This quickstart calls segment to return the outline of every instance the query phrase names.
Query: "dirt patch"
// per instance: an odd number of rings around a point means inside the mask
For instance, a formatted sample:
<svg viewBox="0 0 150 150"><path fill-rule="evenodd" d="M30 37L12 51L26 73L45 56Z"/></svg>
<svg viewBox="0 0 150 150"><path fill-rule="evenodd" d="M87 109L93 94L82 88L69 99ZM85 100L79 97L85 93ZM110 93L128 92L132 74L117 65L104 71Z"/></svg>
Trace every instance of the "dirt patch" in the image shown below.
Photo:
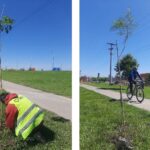
<svg viewBox="0 0 150 150"><path fill-rule="evenodd" d="M111 141L114 145L115 144L116 149L119 150L133 150L132 139L131 137L133 137L127 133L129 133L129 128L130 128L128 124L126 122L124 125L120 125L117 129L117 133L115 135L111 136Z"/></svg>

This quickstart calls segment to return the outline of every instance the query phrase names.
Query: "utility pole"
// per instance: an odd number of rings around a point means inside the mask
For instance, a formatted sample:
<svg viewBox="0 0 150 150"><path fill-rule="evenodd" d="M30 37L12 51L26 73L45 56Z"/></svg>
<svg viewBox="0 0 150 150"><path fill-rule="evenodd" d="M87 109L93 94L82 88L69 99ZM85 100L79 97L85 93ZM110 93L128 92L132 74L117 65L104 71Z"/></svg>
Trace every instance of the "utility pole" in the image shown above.
<svg viewBox="0 0 150 150"><path fill-rule="evenodd" d="M52 71L55 65L54 61L55 63L54 57L53 55L52 62Z"/></svg>
<svg viewBox="0 0 150 150"><path fill-rule="evenodd" d="M97 78L97 82L100 83L100 73L98 73Z"/></svg>
<svg viewBox="0 0 150 150"><path fill-rule="evenodd" d="M112 84L112 54L113 46L116 46L116 44L112 43L108 43L106 44L110 45L109 51L110 49L110 72L109 79L109 83Z"/></svg>

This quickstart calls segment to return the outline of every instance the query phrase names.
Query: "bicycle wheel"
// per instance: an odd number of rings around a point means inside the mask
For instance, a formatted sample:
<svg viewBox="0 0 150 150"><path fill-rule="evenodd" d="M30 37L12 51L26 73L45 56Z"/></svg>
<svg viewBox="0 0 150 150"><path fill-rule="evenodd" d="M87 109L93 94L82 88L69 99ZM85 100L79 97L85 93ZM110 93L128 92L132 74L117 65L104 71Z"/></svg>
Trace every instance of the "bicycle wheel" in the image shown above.
<svg viewBox="0 0 150 150"><path fill-rule="evenodd" d="M127 90L127 96L129 100L131 100L133 96L133 93L130 92L130 87L128 85Z"/></svg>
<svg viewBox="0 0 150 150"><path fill-rule="evenodd" d="M139 87L137 87L136 93L136 97L139 103L140 102L141 103L144 99L144 93L143 88Z"/></svg>

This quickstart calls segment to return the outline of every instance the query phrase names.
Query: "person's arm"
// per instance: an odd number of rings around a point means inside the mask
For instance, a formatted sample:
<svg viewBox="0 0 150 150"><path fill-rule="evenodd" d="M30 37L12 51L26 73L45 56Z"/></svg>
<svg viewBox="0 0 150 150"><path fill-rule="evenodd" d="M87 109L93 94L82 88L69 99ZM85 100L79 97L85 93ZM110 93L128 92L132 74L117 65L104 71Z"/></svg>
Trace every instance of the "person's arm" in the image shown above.
<svg viewBox="0 0 150 150"><path fill-rule="evenodd" d="M134 73L135 72L131 71L131 78L133 82L134 80Z"/></svg>
<svg viewBox="0 0 150 150"><path fill-rule="evenodd" d="M143 80L139 73L137 71L137 74L140 79L140 80L144 81Z"/></svg>
<svg viewBox="0 0 150 150"><path fill-rule="evenodd" d="M5 119L6 127L12 130L16 129L15 128L15 125L18 113L18 111L16 107L14 107L16 106L12 104L8 104L6 108L6 113L5 111L6 115L5 113L6 117Z"/></svg>

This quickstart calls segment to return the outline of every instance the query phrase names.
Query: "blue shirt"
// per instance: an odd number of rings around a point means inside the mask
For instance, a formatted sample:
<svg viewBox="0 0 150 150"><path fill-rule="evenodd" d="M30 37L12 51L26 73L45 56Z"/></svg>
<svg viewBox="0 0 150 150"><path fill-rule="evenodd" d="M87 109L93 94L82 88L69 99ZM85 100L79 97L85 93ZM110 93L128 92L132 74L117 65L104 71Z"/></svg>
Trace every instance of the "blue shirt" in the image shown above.
<svg viewBox="0 0 150 150"><path fill-rule="evenodd" d="M139 74L136 70L131 70L131 72L129 74L129 81L133 81L134 80L138 77L142 80L141 76Z"/></svg>

